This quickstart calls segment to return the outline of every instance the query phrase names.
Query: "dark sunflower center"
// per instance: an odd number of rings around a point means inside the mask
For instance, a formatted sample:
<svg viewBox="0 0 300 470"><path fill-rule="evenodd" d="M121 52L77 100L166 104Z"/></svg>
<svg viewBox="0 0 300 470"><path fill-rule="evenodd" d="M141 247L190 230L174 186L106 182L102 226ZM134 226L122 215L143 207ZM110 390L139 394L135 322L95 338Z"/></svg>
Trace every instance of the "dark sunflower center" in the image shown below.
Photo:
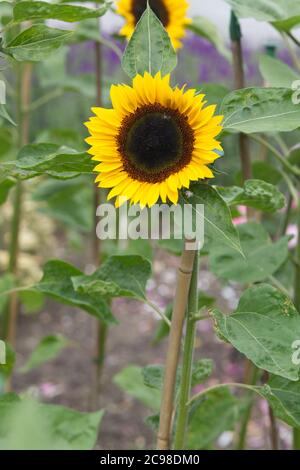
<svg viewBox="0 0 300 470"><path fill-rule="evenodd" d="M194 139L194 134L188 123L187 118L177 111L166 108L158 104L154 104L141 107L124 119L118 137L118 148L123 160L124 168L133 178L142 181L155 182L164 181L169 175L178 171L190 162L193 149Z"/></svg>
<svg viewBox="0 0 300 470"><path fill-rule="evenodd" d="M164 3L164 0L149 0L149 4L151 8L162 23L166 27L169 21L169 14L167 9ZM147 6L147 0L132 0L132 13L135 19L135 25L139 21Z"/></svg>
<svg viewBox="0 0 300 470"><path fill-rule="evenodd" d="M142 168L147 172L152 173L156 173L160 170L165 168L179 161L182 153L182 133L176 121L168 114L161 112L150 112L135 121L128 133L125 146L125 151L128 157L137 167Z"/></svg>

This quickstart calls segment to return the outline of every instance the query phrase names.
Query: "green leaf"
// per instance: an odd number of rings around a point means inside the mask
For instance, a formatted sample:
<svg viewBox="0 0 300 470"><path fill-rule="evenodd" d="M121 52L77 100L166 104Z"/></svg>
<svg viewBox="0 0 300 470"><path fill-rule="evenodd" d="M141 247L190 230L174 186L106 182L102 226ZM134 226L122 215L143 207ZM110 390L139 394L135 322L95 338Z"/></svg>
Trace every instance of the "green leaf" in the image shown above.
<svg viewBox="0 0 300 470"><path fill-rule="evenodd" d="M103 415L103 411L98 411L91 413L83 413L61 406L46 404L41 404L27 398L21 400L17 396L3 395L0 399L0 412L1 416L0 427L0 448L10 450L92 450L96 442L98 433L98 429Z"/></svg>
<svg viewBox="0 0 300 470"><path fill-rule="evenodd" d="M5 292L9 291L15 287L15 282L14 277L10 274L6 274L0 277L0 318L7 304L8 299L8 295L4 295Z"/></svg>
<svg viewBox="0 0 300 470"><path fill-rule="evenodd" d="M272 376L269 381L268 384L261 388L259 392L264 398L266 398L274 411L275 415L286 423L293 427L300 428L300 381L290 381L284 378L276 376Z"/></svg>
<svg viewBox="0 0 300 470"><path fill-rule="evenodd" d="M158 411L160 407L161 392L144 384L142 373L142 368L134 365L129 365L116 375L113 377L113 382L124 391L135 398L154 411Z"/></svg>
<svg viewBox="0 0 300 470"><path fill-rule="evenodd" d="M276 58L266 55L262 55L260 58L259 65L260 71L264 79L268 84L268 86L277 87L290 88L292 84L295 80L300 80L300 75L287 65L280 60Z"/></svg>
<svg viewBox="0 0 300 470"><path fill-rule="evenodd" d="M243 132L247 134L263 132L279 132L292 131L296 129L300 126L300 105L293 104L293 90L284 88L249 88L235 91L225 97L220 111L224 116L223 126L225 131L232 132Z"/></svg>
<svg viewBox="0 0 300 470"><path fill-rule="evenodd" d="M48 26L36 24L23 31L16 37L9 42L4 48L4 52L12 55L17 61L38 61L42 60L55 51L72 35L72 32L48 27Z"/></svg>
<svg viewBox="0 0 300 470"><path fill-rule="evenodd" d="M65 181L51 180L46 180L41 183L33 194L33 199L44 204L40 209L42 213L64 224L68 227L82 233L89 233L92 229L92 220L93 215L92 210L92 185L84 178L81 177Z"/></svg>
<svg viewBox="0 0 300 470"><path fill-rule="evenodd" d="M288 257L288 237L283 237L276 242L272 243L268 234L262 225L251 221L250 223L239 225L238 228L242 249L245 256L241 256L234 250L219 243L215 243L210 251L209 256L211 270L218 276L224 279L230 280L242 283L251 283L265 280L269 276L275 273Z"/></svg>
<svg viewBox="0 0 300 470"><path fill-rule="evenodd" d="M17 168L28 171L33 171L38 174L43 174L45 173L51 176L65 176L69 177L73 176L77 176L83 173L89 174L93 173L94 164L88 154L84 152L78 153L76 150L50 143L40 143L27 145L21 149L18 155L16 163Z"/></svg>
<svg viewBox="0 0 300 470"><path fill-rule="evenodd" d="M5 364L0 363L0 378L1 380L1 376L5 378L9 377L12 373L14 368L15 362L15 353L14 351L8 343L6 343L5 346Z"/></svg>
<svg viewBox="0 0 300 470"><path fill-rule="evenodd" d="M125 51L122 61L122 67L129 77L133 78L138 74L144 75L145 72L150 72L148 73L153 76L160 71L163 76L171 72L177 66L177 57L172 45L169 37L162 24L148 5L140 19Z"/></svg>
<svg viewBox="0 0 300 470"><path fill-rule="evenodd" d="M204 93L205 95L205 99L209 102L207 103L212 103L217 105L216 113L220 114L219 113L220 107L226 95L230 92L229 88L223 85L215 83L204 83L200 85L202 86L197 87L196 89L198 93Z"/></svg>
<svg viewBox="0 0 300 470"><path fill-rule="evenodd" d="M219 192L229 206L239 205L243 205L257 209L266 212L275 212L281 209L285 206L285 196L273 185L260 180L253 179L251 180L247 180L244 184L244 188L236 187L227 187L217 188Z"/></svg>
<svg viewBox="0 0 300 470"><path fill-rule="evenodd" d="M272 164L265 161L261 161L257 160L252 163L252 170L253 178L256 179L262 180L268 183L273 185L277 185L282 179L282 175L278 169ZM235 179L238 185L243 186L243 180L241 171L239 171L236 176Z"/></svg>
<svg viewBox="0 0 300 470"><path fill-rule="evenodd" d="M202 449L206 448L216 440L220 434L226 431L232 430L239 417L239 409L238 402L231 394L227 387L225 387L215 390L209 391L201 396L201 398L196 400L190 407L190 411L189 424L187 436L187 448L191 450L194 449Z"/></svg>
<svg viewBox="0 0 300 470"><path fill-rule="evenodd" d="M1 117L7 121L14 126L16 126L16 124L15 122L9 114L4 104L0 104L0 117Z"/></svg>
<svg viewBox="0 0 300 470"><path fill-rule="evenodd" d="M57 358L63 349L70 345L70 341L62 335L48 335L43 338L37 345L24 365L19 371L23 373L26 373L51 360Z"/></svg>
<svg viewBox="0 0 300 470"><path fill-rule="evenodd" d="M231 61L231 52L227 49L225 45L222 37L219 33L219 28L212 22L209 19L202 16L193 17L192 23L187 27L196 34L206 39L215 46L218 51L228 60Z"/></svg>
<svg viewBox="0 0 300 470"><path fill-rule="evenodd" d="M107 6L105 5L98 9L91 9L80 6L66 5L52 4L40 1L21 1L14 6L13 13L14 22L21 22L30 20L45 19L53 19L68 22L75 22L90 18L97 18L103 15L107 10Z"/></svg>
<svg viewBox="0 0 300 470"><path fill-rule="evenodd" d="M300 23L300 6L298 0L278 0L274 1L266 0L253 0L250 2L247 0L226 0L240 18L252 18L261 21L267 21L272 23L277 28L281 30L288 30Z"/></svg>
<svg viewBox="0 0 300 470"><path fill-rule="evenodd" d="M162 390L163 386L164 374L165 366L157 365L149 365L142 368L142 373L144 384L151 388L158 390ZM213 361L210 359L202 359L193 362L192 371L192 382L191 380L192 387L201 384L207 380L211 375L213 371ZM180 383L181 372L183 370L179 367L177 376L176 385L177 391Z"/></svg>
<svg viewBox="0 0 300 470"><path fill-rule="evenodd" d="M25 291L26 290L19 292L19 297L25 314L31 314L38 313L42 308L44 304L45 298L43 294L39 292L27 290Z"/></svg>
<svg viewBox="0 0 300 470"><path fill-rule="evenodd" d="M15 181L13 179L9 178L7 178L0 182L0 205L6 202L10 189L15 185Z"/></svg>
<svg viewBox="0 0 300 470"><path fill-rule="evenodd" d="M292 347L293 343L300 338L300 317L289 297L267 284L263 284L246 289L240 300L237 310L232 315L225 315L216 309L212 312L218 332L239 351L247 356L256 366L273 374L295 381L299 378L300 365L293 364L292 357L294 351Z"/></svg>
<svg viewBox="0 0 300 470"><path fill-rule="evenodd" d="M242 254L242 249L241 247L238 233L232 222L230 210L224 200L212 186L204 183L198 183L191 185L190 189L193 194L189 197L183 197L183 202L186 204L192 204L195 209L197 204L204 204L204 217L205 241L211 245L212 242L228 246Z"/></svg>
<svg viewBox="0 0 300 470"><path fill-rule="evenodd" d="M129 297L144 301L145 295L146 284L151 274L151 263L146 259L138 255L116 255L109 257L91 276L73 276L72 280L75 290L79 293L87 293L97 295L112 297Z"/></svg>
<svg viewBox="0 0 300 470"><path fill-rule="evenodd" d="M116 322L105 300L98 295L89 295L77 292L73 289L72 277L84 275L79 269L61 260L51 260L46 263L44 267L44 275L40 282L34 286L34 290L40 292L53 298L59 302L68 305L79 308L100 319L106 323L116 323Z"/></svg>

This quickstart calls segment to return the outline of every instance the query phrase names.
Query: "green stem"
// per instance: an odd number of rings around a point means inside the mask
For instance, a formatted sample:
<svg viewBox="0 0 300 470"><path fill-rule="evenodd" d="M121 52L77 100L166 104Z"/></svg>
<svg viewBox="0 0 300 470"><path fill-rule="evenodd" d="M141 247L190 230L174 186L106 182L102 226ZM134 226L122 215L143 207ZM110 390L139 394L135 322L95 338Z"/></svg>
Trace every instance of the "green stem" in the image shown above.
<svg viewBox="0 0 300 470"><path fill-rule="evenodd" d="M257 142L263 145L271 151L276 158L282 165L284 167L291 173L297 176L300 176L300 170L296 167L290 164L290 163L273 145L263 138L257 135L251 134L250 137Z"/></svg>
<svg viewBox="0 0 300 470"><path fill-rule="evenodd" d="M239 433L237 448L238 450L242 450L245 449L246 442L247 436L248 425L251 417L253 405L253 392L251 391L248 395L249 404L248 405L243 415L243 416ZM259 372L259 370L255 365L251 363L251 369L250 374L251 376L248 385L252 386L256 385L257 380Z"/></svg>
<svg viewBox="0 0 300 470"><path fill-rule="evenodd" d="M298 242L296 250L296 259L298 262L296 266L295 273L295 283L294 302L297 309L300 315L300 207L298 207ZM294 429L294 450L300 450L300 430L298 429Z"/></svg>
<svg viewBox="0 0 300 470"><path fill-rule="evenodd" d="M186 332L184 344L184 348L182 368L181 382L179 396L178 412L174 445L174 449L179 450L184 449L188 417L188 403L190 398L192 370L194 347L196 328L196 324L195 317L198 311L198 282L199 260L199 254L197 250L195 257L189 295L188 306L188 310L186 324Z"/></svg>

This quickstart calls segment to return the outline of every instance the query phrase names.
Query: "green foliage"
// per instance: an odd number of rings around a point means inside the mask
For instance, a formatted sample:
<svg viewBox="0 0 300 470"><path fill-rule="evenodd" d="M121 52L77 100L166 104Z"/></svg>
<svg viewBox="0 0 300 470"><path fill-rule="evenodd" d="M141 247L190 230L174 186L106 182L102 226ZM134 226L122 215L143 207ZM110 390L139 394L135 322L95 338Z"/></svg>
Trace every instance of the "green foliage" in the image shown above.
<svg viewBox="0 0 300 470"><path fill-rule="evenodd" d="M27 398L21 399L14 395L3 395L0 399L0 448L7 450L91 450L96 442L99 426L103 415L103 411L99 411L91 413L82 413L62 406L41 404Z"/></svg>
<svg viewBox="0 0 300 470"><path fill-rule="evenodd" d="M196 34L206 39L215 46L218 51L228 60L231 61L231 53L226 47L224 43L223 39L219 33L219 28L212 22L209 19L202 16L197 16L193 18L192 23L187 27Z"/></svg>
<svg viewBox="0 0 300 470"><path fill-rule="evenodd" d="M253 0L250 2L247 0L226 0L240 18L252 18L261 21L267 21L272 23L277 29L287 31L300 23L300 6L298 0L278 0L274 1L264 0Z"/></svg>
<svg viewBox="0 0 300 470"><path fill-rule="evenodd" d="M76 177L82 174L92 174L93 172L94 164L89 155L83 152L79 153L76 150L50 143L39 143L35 144L27 145L21 149L18 155L16 163L16 167L22 170L31 171L37 176L42 174L46 174L57 178L62 177L63 179L67 178Z"/></svg>
<svg viewBox="0 0 300 470"><path fill-rule="evenodd" d="M213 272L218 276L224 279L231 280L242 283L250 283L264 280L276 272L288 257L288 237L283 237L276 242L272 243L268 234L262 225L254 222L249 223L238 226L239 235L244 256L244 258L235 250L220 243L215 243L209 254L210 266Z"/></svg>
<svg viewBox="0 0 300 470"><path fill-rule="evenodd" d="M41 1L21 1L14 6L13 11L13 16L14 22L20 22L32 20L54 19L69 22L75 22L90 18L97 18L103 15L107 10L107 4L104 5L98 9L91 9L80 6L66 5L52 4Z"/></svg>
<svg viewBox="0 0 300 470"><path fill-rule="evenodd" d="M187 449L204 449L209 447L224 431L228 431L233 429L235 424L239 417L239 403L237 399L233 397L228 388L224 387L204 393L201 397L194 401L190 407L189 426L187 437Z"/></svg>
<svg viewBox="0 0 300 470"><path fill-rule="evenodd" d="M128 297L143 301L145 297L146 284L151 274L151 263L146 259L138 255L121 255L119 256L110 256L91 276L74 276L72 280L74 288L78 293L104 296L111 297Z"/></svg>
<svg viewBox="0 0 300 470"><path fill-rule="evenodd" d="M66 41L71 37L72 32L65 30L60 30L55 28L51 28L45 25L37 24L21 32L20 34L4 45L3 50L5 53L10 55L18 61L39 61L45 59L50 54L55 52Z"/></svg>
<svg viewBox="0 0 300 470"><path fill-rule="evenodd" d="M137 74L144 75L144 72L148 72L153 75L160 71L163 76L169 73L177 66L177 58L169 37L163 26L159 20L148 5L147 8L140 19L132 36L128 44L122 60L122 66L125 72L133 79Z"/></svg>
<svg viewBox="0 0 300 470"><path fill-rule="evenodd" d="M24 365L19 372L26 373L38 367L42 364L51 360L57 358L63 349L70 345L70 343L68 339L61 335L57 334L58 335L49 335L43 338L37 345Z"/></svg>
<svg viewBox="0 0 300 470"><path fill-rule="evenodd" d="M159 411L160 405L161 396L161 392L155 388L151 388L145 385L143 378L142 372L142 368L134 365L128 365L128 366L116 375L115 375L113 379L114 383L124 391L130 395L137 399L141 402L146 406L154 411Z"/></svg>
<svg viewBox="0 0 300 470"><path fill-rule="evenodd" d="M284 207L285 203L285 196L278 190L276 186L272 185L261 180L256 180L248 180L244 183L244 187L227 187L217 188L219 192L229 206L239 205L243 205L257 209L266 212L275 212Z"/></svg>
<svg viewBox="0 0 300 470"><path fill-rule="evenodd" d="M292 84L295 80L300 80L300 75L287 65L282 62L278 59L271 57L267 55L261 55L259 65L260 71L265 81L272 87L277 87L290 88Z"/></svg>
<svg viewBox="0 0 300 470"><path fill-rule="evenodd" d="M300 105L293 104L293 90L285 88L247 88L240 90L234 91L227 95L222 103L221 112L224 116L224 120L223 125L225 130L229 132L242 132L247 134L265 132L286 132L295 130L299 127L300 113Z"/></svg>
<svg viewBox="0 0 300 470"><path fill-rule="evenodd" d="M284 378L276 376L272 376L267 384L260 389L260 394L267 399L269 403L272 407L276 416L291 426L295 427L300 429L300 381L290 381Z"/></svg>
<svg viewBox="0 0 300 470"><path fill-rule="evenodd" d="M5 364L0 364L0 386L1 384L1 379L10 377L13 371L15 363L15 353L11 346L7 343L5 343ZM1 391L1 386L0 389Z"/></svg>
<svg viewBox="0 0 300 470"><path fill-rule="evenodd" d="M293 352L292 345L300 336L300 317L289 297L267 284L263 284L247 289L241 298L238 307L232 315L226 315L217 310L212 311L218 333L229 342L239 351L244 354L258 367L271 373L293 381L298 381L300 366L293 363L292 358Z"/></svg>
<svg viewBox="0 0 300 470"><path fill-rule="evenodd" d="M60 260L53 260L47 262L44 267L44 275L40 282L34 286L34 290L42 293L64 304L79 308L98 318L106 323L115 323L116 321L111 312L105 299L96 294L90 295L78 292L73 288L72 278L84 275L81 271L72 265Z"/></svg>
<svg viewBox="0 0 300 470"><path fill-rule="evenodd" d="M237 230L232 223L230 211L225 201L213 187L204 183L196 183L191 185L191 190L192 194L190 197L184 196L183 199L184 203L193 205L193 211L197 210L196 204L204 204L205 242L210 244L212 243L219 243L225 246L229 246L241 254L242 254L242 250Z"/></svg>

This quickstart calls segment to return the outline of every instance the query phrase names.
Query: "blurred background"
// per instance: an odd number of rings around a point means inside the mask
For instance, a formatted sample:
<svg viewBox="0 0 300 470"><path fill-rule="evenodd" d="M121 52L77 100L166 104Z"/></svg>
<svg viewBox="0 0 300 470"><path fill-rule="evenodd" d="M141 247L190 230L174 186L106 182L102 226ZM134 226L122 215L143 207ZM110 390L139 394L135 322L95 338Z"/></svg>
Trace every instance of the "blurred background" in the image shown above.
<svg viewBox="0 0 300 470"><path fill-rule="evenodd" d="M90 248L93 229L93 182L91 178L82 177L64 181L47 178L29 180L26 185L22 217L20 266L24 285L33 283L41 277L41 266L50 258L61 258L74 264L86 272L91 272L95 266ZM17 365L22 366L41 338L47 334L61 334L72 340L71 348L64 349L56 359L24 374L15 375L13 384L16 391L28 390L46 402L63 404L82 410L88 410L91 381L91 355L94 324L86 313L45 299L41 296L23 294L18 333ZM114 377L128 364L142 366L153 363L163 364L167 341L158 341L159 329L158 315L152 309L137 302L120 299L113 302L113 311L120 323L110 329L107 339L107 355L104 368L103 385L100 403L106 410L98 448L109 449L149 448L153 443L153 431L144 423L149 411L115 384ZM94 42L88 39L87 31L95 27L94 23L83 22L81 33L83 39L63 47L48 59L37 64L33 71L32 102L37 102L41 96L48 95L49 99L31 113L29 142L50 142L69 146L79 151L86 149L85 139L87 133L83 123L91 116L90 108L95 105L95 55ZM173 83L187 84L207 93L209 102L220 105L223 98L234 86L230 57L229 28L230 8L223 0L198 1L191 0L190 16L202 15L208 18L217 26L216 33L221 35L215 43L188 31L178 58L178 65L173 77ZM265 85L259 69L259 59L262 54L276 55L291 67L293 62L286 44L270 25L249 20L242 20L246 81L248 86ZM153 260L153 278L147 286L148 295L158 308L165 309L173 298L178 257L152 243L136 242L125 247L126 253L135 252ZM244 370L242 357L229 346L219 341L215 334L210 320L204 320L199 325L196 349L197 357L212 358L217 365L208 385L223 381L236 382L243 381ZM122 51L126 43L117 35L123 20L111 12L100 20L104 42L101 48L103 77L101 94L104 106L110 106L109 91L111 84L128 80L120 68L120 59L113 47L106 47L105 39ZM210 272L204 260L200 277L200 287L205 294L206 306L216 305L226 311L231 311L236 307L239 296L239 287L234 283L222 283ZM237 141L234 136L223 136L225 156L218 160L216 184L225 185L239 184L241 180ZM269 421L267 405L263 400L259 400L249 428L249 445L251 449L270 448L266 431ZM0 271L4 272L8 261L6 248L9 241L9 224L12 212L10 199L1 208L0 231ZM0 157L4 160L12 159L15 151L16 130L0 128ZM101 259L115 252L124 252L124 247L106 242L101 245ZM226 449L233 445L234 433L229 431L220 436L216 446ZM284 425L280 425L281 444L285 449L291 444L291 434ZM14 73L10 63L6 63L3 74L13 87ZM271 234L277 230L276 215L270 222L267 215L264 222ZM236 224L246 221L242 210L235 214ZM8 96L8 105L14 113L13 97ZM296 143L299 137L295 134L290 143ZM270 178L276 178L276 172Z"/></svg>

